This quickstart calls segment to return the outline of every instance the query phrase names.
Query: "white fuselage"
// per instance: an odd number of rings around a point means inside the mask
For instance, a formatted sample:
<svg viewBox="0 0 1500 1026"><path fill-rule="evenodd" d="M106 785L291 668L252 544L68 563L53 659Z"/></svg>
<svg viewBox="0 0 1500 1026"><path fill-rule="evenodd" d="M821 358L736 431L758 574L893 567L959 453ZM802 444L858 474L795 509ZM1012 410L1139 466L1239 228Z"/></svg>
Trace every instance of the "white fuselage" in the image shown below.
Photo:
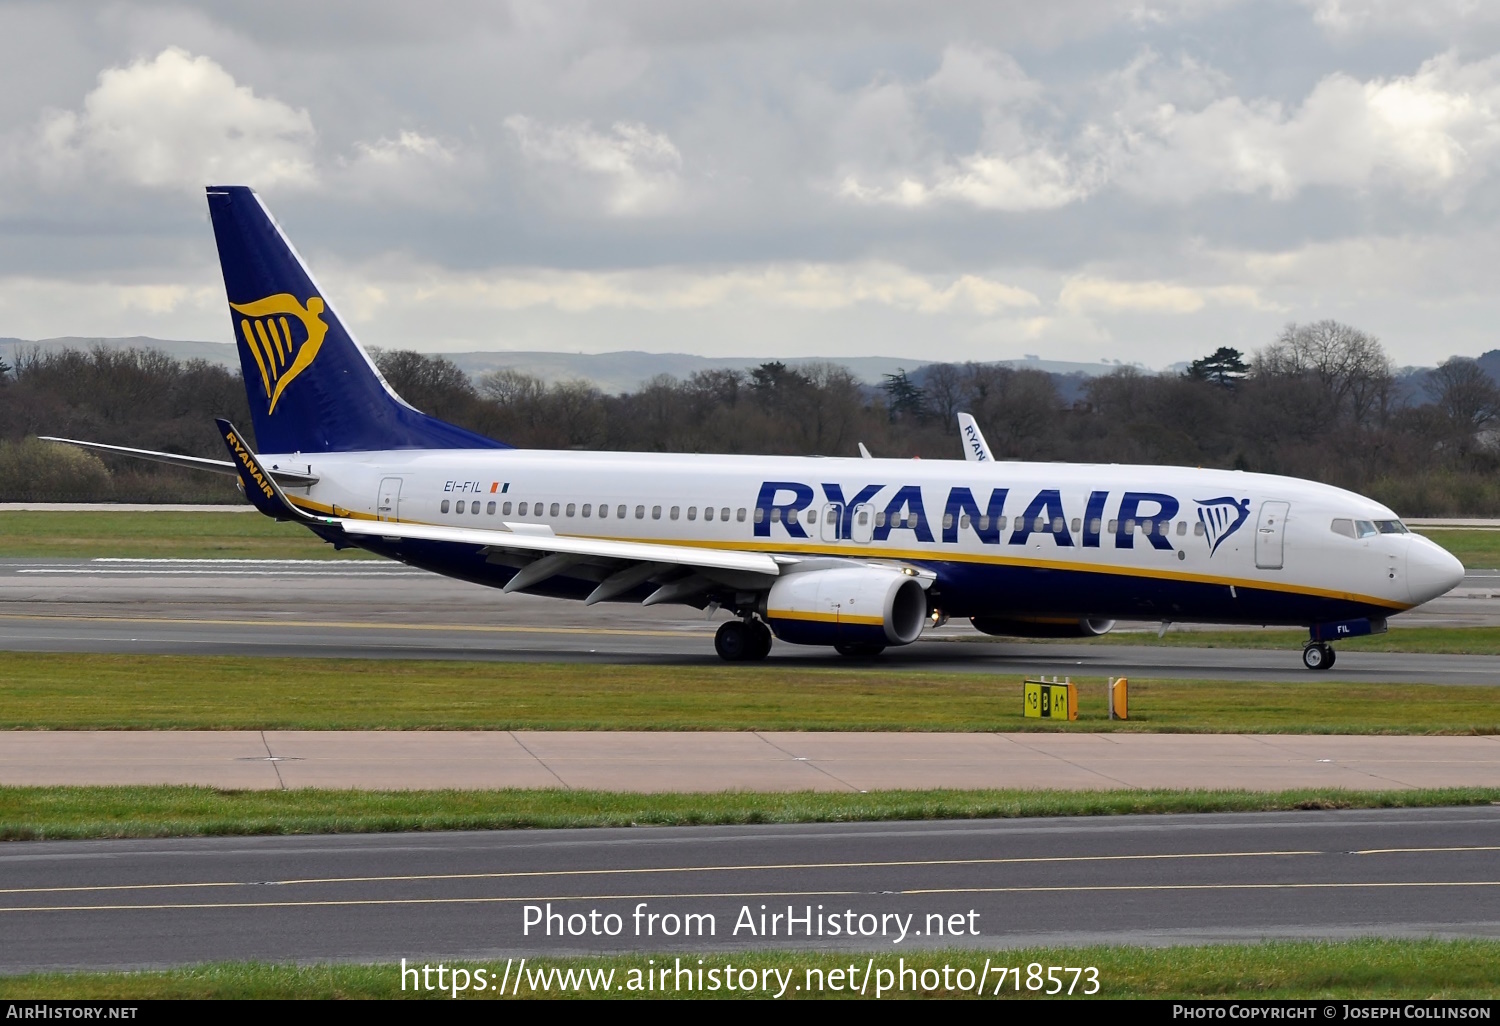
<svg viewBox="0 0 1500 1026"><path fill-rule="evenodd" d="M1024 614L1090 615L1211 622L1306 623L1399 612L1446 592L1463 577L1458 561L1427 539L1392 528L1398 516L1377 502L1342 489L1279 476L1180 467L510 450L398 451L261 456L266 466L316 475L317 484L288 492L293 501L315 512L453 527L501 529L504 524L544 525L561 536L674 543L744 551L902 561L935 571L937 601L953 615ZM500 585L461 559L453 575ZM415 561L447 573L438 556ZM1338 529L1336 520L1361 525L1353 531ZM1385 524L1387 533L1369 533L1368 524Z"/></svg>

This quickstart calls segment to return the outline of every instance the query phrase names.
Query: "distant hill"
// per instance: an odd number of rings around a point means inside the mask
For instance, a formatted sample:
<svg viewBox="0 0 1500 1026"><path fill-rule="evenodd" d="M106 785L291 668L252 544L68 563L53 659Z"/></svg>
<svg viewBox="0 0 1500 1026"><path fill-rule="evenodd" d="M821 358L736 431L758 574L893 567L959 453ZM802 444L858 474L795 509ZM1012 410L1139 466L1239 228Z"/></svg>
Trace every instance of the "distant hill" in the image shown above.
<svg viewBox="0 0 1500 1026"><path fill-rule="evenodd" d="M868 385L881 383L883 376L903 369L912 374L933 361L917 357L807 357L801 358L729 357L712 358L685 354L663 354L629 351L595 354L540 352L473 351L436 354L447 358L473 377L505 367L551 382L572 379L587 380L608 393L636 391L642 383L662 373L684 378L697 371L715 369L749 369L774 358L794 367L818 361L843 365ZM139 336L122 338L63 337L33 341L0 337L0 357L13 364L17 353L37 349L44 352L100 346L112 349L153 348L181 360L200 359L234 368L239 365L235 348L227 343L181 340L165 340ZM1029 356L1024 359L993 361L1008 366L1040 370L1056 375L1079 375L1090 377L1111 373L1123 364L1056 361Z"/></svg>

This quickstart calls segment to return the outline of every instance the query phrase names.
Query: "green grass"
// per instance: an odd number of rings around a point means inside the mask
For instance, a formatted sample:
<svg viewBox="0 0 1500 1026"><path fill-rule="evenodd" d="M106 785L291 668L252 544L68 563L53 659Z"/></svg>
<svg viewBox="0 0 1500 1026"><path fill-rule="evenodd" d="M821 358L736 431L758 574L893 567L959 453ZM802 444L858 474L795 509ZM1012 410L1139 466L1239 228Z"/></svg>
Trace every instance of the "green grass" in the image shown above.
<svg viewBox="0 0 1500 1026"><path fill-rule="evenodd" d="M1500 733L1500 703L1492 687L1354 684L1307 677L1294 683L1132 679L1129 722L1108 721L1101 678L1078 678L1080 719L1060 723L1022 718L1021 678L969 673L874 673L856 668L830 670L712 664L681 666L491 663L437 661L7 653L0 665L0 729L420 729L651 730L885 730L960 731L1027 730L1442 734Z"/></svg>
<svg viewBox="0 0 1500 1026"><path fill-rule="evenodd" d="M1452 529L1425 529L1419 532L1446 549L1462 561L1466 569L1489 569L1500 568L1500 530Z"/></svg>
<svg viewBox="0 0 1500 1026"><path fill-rule="evenodd" d="M360 549L338 551L298 525L273 520L256 513L208 512L53 512L0 511L0 558L242 558L271 559L376 558Z"/></svg>
<svg viewBox="0 0 1500 1026"><path fill-rule="evenodd" d="M902 968L943 970L982 972L988 958L995 965L1021 967L1021 990L1009 976L1001 997L1041 997L1025 988L1028 965L1096 967L1100 998L1495 999L1500 993L1494 967L1500 960L1500 940L1359 940L1332 942L1305 941L1161 948L1125 947L1025 948L988 952L974 950L838 953L804 951L666 954L645 952L610 956L539 958L527 961L530 970L614 969L612 997L661 998L662 992L629 989L651 967L676 966L714 968L775 969L792 974L786 997L851 996L848 991L815 994L791 989L808 982L807 969L844 970L853 962L861 975L871 959L876 972L866 996L873 999L878 981L896 979ZM174 970L121 973L48 973L0 978L0 1000L140 999L450 998L450 992L402 990L400 965L293 965L222 963ZM495 996L489 973L502 977L507 963L502 959L485 962L443 960L445 965L486 972L487 992L462 995L475 1001ZM534 991L524 982L518 988L520 997L572 997L557 987ZM665 994L670 997L745 997L744 991L720 991ZM970 994L939 990L929 994L887 993L882 998L925 996L974 997ZM992 999L997 977L991 970L986 997Z"/></svg>
<svg viewBox="0 0 1500 1026"><path fill-rule="evenodd" d="M1500 787L1362 791L1303 789L1278 792L1161 790L1084 791L999 789L765 793L719 792L702 794L640 793L551 789L376 791L309 789L244 791L184 786L0 787L0 840L262 835L418 831L883 821L1429 807L1500 803Z"/></svg>

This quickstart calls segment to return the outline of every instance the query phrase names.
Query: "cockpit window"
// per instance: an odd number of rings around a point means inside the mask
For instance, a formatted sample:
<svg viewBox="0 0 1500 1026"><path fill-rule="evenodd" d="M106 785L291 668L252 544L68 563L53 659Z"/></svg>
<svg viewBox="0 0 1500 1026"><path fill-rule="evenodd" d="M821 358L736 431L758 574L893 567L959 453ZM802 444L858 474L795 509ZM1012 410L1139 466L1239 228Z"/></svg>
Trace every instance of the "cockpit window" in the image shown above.
<svg viewBox="0 0 1500 1026"><path fill-rule="evenodd" d="M1375 536L1378 532L1373 522L1364 520L1355 520L1356 536L1361 539Z"/></svg>
<svg viewBox="0 0 1500 1026"><path fill-rule="evenodd" d="M1346 518L1337 518L1331 521L1331 528L1332 532L1352 539L1356 537L1353 520Z"/></svg>
<svg viewBox="0 0 1500 1026"><path fill-rule="evenodd" d="M1375 525L1381 534L1402 534L1409 533L1404 524L1398 520L1384 520L1380 521L1376 521Z"/></svg>

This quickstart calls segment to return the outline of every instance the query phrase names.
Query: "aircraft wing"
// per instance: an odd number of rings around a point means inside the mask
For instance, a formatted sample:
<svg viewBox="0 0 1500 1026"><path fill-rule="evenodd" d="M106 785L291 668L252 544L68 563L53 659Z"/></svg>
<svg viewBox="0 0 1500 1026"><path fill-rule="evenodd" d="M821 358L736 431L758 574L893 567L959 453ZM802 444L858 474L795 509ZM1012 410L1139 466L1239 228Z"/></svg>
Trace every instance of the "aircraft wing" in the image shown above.
<svg viewBox="0 0 1500 1026"><path fill-rule="evenodd" d="M987 444L974 418L969 413L959 412L957 416L964 447L966 461L993 462L993 457Z"/></svg>
<svg viewBox="0 0 1500 1026"><path fill-rule="evenodd" d="M562 572L597 580L598 585L584 601L591 604L621 595L650 582L658 586L643 602L647 605L680 599L709 590L715 584L754 590L766 587L779 575L782 562L797 562L796 557L781 557L687 545L661 544L567 536L524 530L534 525L505 525L509 530L472 529L431 525L337 519L325 524L347 534L406 540L435 541L473 545L482 549L493 560L518 564L517 573L501 588L505 592L525 591Z"/></svg>
<svg viewBox="0 0 1500 1026"><path fill-rule="evenodd" d="M39 436L40 440L71 445L90 450L128 456L176 466L237 476L240 470L231 461L210 459L50 436ZM280 484L301 487L316 483L318 478L311 475L278 470L268 471Z"/></svg>

